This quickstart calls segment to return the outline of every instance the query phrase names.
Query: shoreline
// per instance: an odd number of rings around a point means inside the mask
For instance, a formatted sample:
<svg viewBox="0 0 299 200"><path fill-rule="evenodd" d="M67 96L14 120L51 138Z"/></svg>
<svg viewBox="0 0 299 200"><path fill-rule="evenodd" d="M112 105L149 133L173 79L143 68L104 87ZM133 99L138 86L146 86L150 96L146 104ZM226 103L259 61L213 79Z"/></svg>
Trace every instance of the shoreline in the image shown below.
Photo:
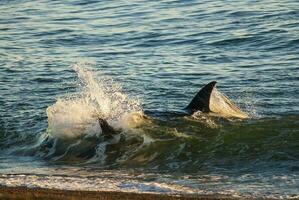
<svg viewBox="0 0 299 200"><path fill-rule="evenodd" d="M118 200L116 199L125 200L186 200L230 200L245 199L226 195L190 195L186 194L182 195L160 194L146 193L122 192L116 191L77 191L67 190L51 189L37 188L15 187L6 187L0 186L0 199L4 199L11 200L9 199L20 200L35 200L39 199L50 200L108 200Z"/></svg>

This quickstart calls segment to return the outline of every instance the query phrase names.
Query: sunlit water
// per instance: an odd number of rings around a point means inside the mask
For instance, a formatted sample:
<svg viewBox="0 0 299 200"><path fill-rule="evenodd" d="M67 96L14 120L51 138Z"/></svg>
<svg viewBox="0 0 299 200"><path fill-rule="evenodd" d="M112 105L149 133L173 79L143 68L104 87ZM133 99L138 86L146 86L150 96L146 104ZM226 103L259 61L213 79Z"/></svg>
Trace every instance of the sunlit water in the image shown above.
<svg viewBox="0 0 299 200"><path fill-rule="evenodd" d="M299 66L299 4L295 1L236 1L232 2L204 1L62 1L16 1L0 1L0 185L36 187L81 190L99 190L186 194L225 194L237 196L271 197L276 198L299 197ZM202 86L212 80L218 81L217 88L228 96L252 117L248 120L227 120L205 116L182 116L180 112ZM122 132L109 140L103 138L95 116L101 116Z"/></svg>

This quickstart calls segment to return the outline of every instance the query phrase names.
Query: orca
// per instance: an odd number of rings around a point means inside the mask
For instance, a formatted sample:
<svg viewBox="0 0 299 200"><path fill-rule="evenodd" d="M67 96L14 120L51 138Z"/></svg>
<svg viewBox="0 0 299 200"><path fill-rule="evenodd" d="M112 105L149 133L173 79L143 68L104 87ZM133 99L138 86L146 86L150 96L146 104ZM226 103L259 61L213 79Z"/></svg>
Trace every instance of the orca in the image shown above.
<svg viewBox="0 0 299 200"><path fill-rule="evenodd" d="M192 115L198 112L207 114L213 116L224 118L231 118L244 119L249 118L248 114L244 112L238 107L227 97L216 89L217 81L213 81L203 86L199 91L184 110L184 115ZM116 134L120 133L120 131L115 129L111 126L108 123L105 119L98 118L99 123L102 129L102 134L107 138L112 138Z"/></svg>
<svg viewBox="0 0 299 200"><path fill-rule="evenodd" d="M114 128L110 125L109 124L107 121L107 120L100 118L98 118L98 121L102 131L102 135L107 139L112 139L113 137L113 135L115 135L119 133L120 133L120 131Z"/></svg>
<svg viewBox="0 0 299 200"><path fill-rule="evenodd" d="M216 116L224 118L235 118L244 119L249 118L248 114L244 112L238 107L226 96L217 90L216 87L217 82L216 81L212 81L203 87L196 95L185 109L190 115L194 114L194 113L199 111L203 113L207 113L212 116Z"/></svg>

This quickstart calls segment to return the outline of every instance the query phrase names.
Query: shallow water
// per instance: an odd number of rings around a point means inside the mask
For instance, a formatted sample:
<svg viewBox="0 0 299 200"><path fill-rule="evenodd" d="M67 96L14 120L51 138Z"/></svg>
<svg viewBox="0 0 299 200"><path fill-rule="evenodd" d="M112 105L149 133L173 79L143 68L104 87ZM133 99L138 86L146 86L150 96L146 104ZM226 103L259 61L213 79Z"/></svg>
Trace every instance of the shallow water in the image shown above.
<svg viewBox="0 0 299 200"><path fill-rule="evenodd" d="M299 37L299 4L295 1L269 1L265 2L247 1L224 2L218 1L99 1L16 1L0 1L0 185L96 190L111 190L164 193L194 193L229 194L239 196L265 196L279 198L299 195L299 86ZM184 108L202 86L212 80L218 80L218 89L229 97L251 116L250 120L232 121L204 116L184 117L176 114ZM106 141L100 134L91 116L95 112L106 117L113 126L122 128L122 133L112 140ZM132 124L127 116L134 112L142 112L150 117L139 124ZM51 115L51 108L59 110ZM78 129L78 124L85 129ZM107 187L101 188L104 183Z"/></svg>

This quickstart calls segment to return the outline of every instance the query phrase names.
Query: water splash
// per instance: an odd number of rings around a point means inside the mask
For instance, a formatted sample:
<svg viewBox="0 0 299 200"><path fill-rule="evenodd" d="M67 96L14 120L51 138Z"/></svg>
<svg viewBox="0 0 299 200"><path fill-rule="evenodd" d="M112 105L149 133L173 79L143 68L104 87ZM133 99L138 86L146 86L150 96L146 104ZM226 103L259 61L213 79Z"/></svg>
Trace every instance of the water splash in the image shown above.
<svg viewBox="0 0 299 200"><path fill-rule="evenodd" d="M107 120L109 124L118 129L127 129L139 123L142 117L142 108L139 99L130 97L122 92L122 87L112 79L108 77L95 72L89 68L86 64L78 63L73 66L74 71L77 73L78 79L78 92L74 94L70 94L58 99L56 103L47 108L48 124L48 130L51 136L61 138L74 138L82 136L96 136L101 134L101 128L98 123L97 119L102 118Z"/></svg>
<svg viewBox="0 0 299 200"><path fill-rule="evenodd" d="M227 97L215 88L213 88L212 92L210 97L209 108L211 111L211 113L217 113L215 114L226 118L237 118L244 119L249 118L249 116L238 108L235 104L230 101L228 97Z"/></svg>

